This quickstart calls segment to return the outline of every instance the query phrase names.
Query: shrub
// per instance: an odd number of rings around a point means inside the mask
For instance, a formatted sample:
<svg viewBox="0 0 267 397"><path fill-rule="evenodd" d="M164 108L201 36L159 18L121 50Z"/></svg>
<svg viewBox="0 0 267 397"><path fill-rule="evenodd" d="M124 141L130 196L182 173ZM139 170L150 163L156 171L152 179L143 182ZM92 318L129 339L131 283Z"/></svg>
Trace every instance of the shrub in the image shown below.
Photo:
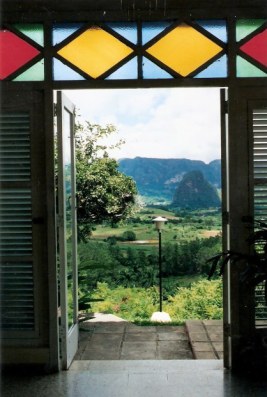
<svg viewBox="0 0 267 397"><path fill-rule="evenodd" d="M125 288L121 286L111 289L107 283L98 283L92 295L92 299L103 299L103 302L95 302L91 304L93 312L104 312L116 315L128 321L143 322L148 322L153 312L158 311L159 293L158 288L154 287L146 288ZM178 323L184 323L185 320L192 319L221 319L223 314L222 303L222 281L218 279L213 281L203 280L193 283L190 288L181 287L177 289L176 295L163 302L163 310L169 313L173 322Z"/></svg>
<svg viewBox="0 0 267 397"><path fill-rule="evenodd" d="M125 241L135 241L136 239L136 234L132 231L128 230L124 232L123 232L122 236L122 240Z"/></svg>
<svg viewBox="0 0 267 397"><path fill-rule="evenodd" d="M170 315L173 320L182 322L188 319L221 319L223 314L222 301L222 279L212 280L213 281L202 280L192 284L191 288L178 288L177 294L173 297L169 297L169 302L166 310Z"/></svg>
<svg viewBox="0 0 267 397"><path fill-rule="evenodd" d="M158 298L157 288L153 287L147 289L141 288L125 288L120 286L113 289L109 288L108 283L98 283L95 290L91 296L95 299L103 299L103 302L93 303L91 308L95 312L100 312L111 313L129 321L134 321L149 320L153 312L157 310L155 303Z"/></svg>

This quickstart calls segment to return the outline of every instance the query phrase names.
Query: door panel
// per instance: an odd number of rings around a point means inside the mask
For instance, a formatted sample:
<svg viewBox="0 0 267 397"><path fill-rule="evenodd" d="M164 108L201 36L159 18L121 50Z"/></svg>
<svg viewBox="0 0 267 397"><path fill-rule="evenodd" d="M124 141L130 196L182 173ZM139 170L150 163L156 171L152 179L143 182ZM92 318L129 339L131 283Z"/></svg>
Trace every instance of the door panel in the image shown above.
<svg viewBox="0 0 267 397"><path fill-rule="evenodd" d="M60 326L61 332L61 345L62 365L63 369L67 369L70 365L77 350L78 346L78 309L77 286L77 234L76 230L77 226L76 221L75 158L74 135L74 106L61 92L57 92L57 99L58 161L58 225L59 247L60 289L60 300L61 322Z"/></svg>
<svg viewBox="0 0 267 397"><path fill-rule="evenodd" d="M251 253L251 248L247 241L253 230L254 206L255 167L253 155L253 109L256 102L266 100L267 96L267 87L256 88L250 87L229 87L229 122L228 147L228 158L229 170L228 175L229 219L228 248L232 251L247 254ZM229 310L225 315L229 317L229 328L225 330L225 338L228 333L229 349L231 353L230 365L233 371L242 371L249 370L252 363L247 355L250 350L251 344L255 337L255 307L254 287L245 284L241 279L246 266L246 262L231 262L228 274L224 276L230 292L230 300L224 302L224 309Z"/></svg>
<svg viewBox="0 0 267 397"><path fill-rule="evenodd" d="M251 128L250 138L251 142L251 146L253 149L252 156L253 158L251 167L253 168L252 172L253 178L253 215L254 219L262 222L267 223L267 101L255 100L257 101L250 101L249 106L249 124ZM265 325L267 318L267 310L265 296L265 287L264 283L260 283L255 289L255 321L256 325ZM258 243L258 250L260 247Z"/></svg>
<svg viewBox="0 0 267 397"><path fill-rule="evenodd" d="M38 243L42 240L45 247L46 241L45 206L44 193L46 188L44 166L45 162L44 155L41 150L44 146L43 117L38 115L42 114L43 104L43 94L37 91L32 93L22 91L18 94L10 91L2 105L0 117L0 255L0 292L1 296L0 303L1 319L0 317L1 337L8 346L18 344L23 347L31 339L33 345L47 343L47 326L43 327L48 311L45 300L45 293L47 289L47 272L43 264L46 263L46 250ZM40 306L37 311L37 301ZM35 150L39 155L35 156Z"/></svg>

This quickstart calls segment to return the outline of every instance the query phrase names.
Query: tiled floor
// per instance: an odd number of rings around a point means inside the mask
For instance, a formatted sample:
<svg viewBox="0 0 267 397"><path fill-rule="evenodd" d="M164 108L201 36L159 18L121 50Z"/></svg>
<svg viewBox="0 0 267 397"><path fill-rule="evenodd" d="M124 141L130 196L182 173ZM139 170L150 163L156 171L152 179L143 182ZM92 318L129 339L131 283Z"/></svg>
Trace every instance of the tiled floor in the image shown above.
<svg viewBox="0 0 267 397"><path fill-rule="evenodd" d="M248 379L240 379L233 376L230 372L223 369L222 360L138 360L96 361L74 361L69 371L63 371L57 374L42 376L34 375L30 373L6 375L3 379L1 397L121 397L251 397L267 397L267 381L252 381Z"/></svg>
<svg viewBox="0 0 267 397"><path fill-rule="evenodd" d="M119 318L99 317L88 323L82 323L81 339L79 351L69 370L50 375L37 375L29 371L5 373L0 381L1 386L0 397L142 397L267 397L267 380L260 381L238 378L223 368L223 361L218 359L221 351L222 324L218 323L202 321L188 321L186 327L189 332L188 338L184 328L167 326L147 327L139 327L123 322ZM188 353L188 340L191 340L193 355L190 348ZM216 360L208 359L212 354L216 356ZM201 354L206 359L200 359ZM108 355L113 358L107 359ZM188 359L194 357L198 359Z"/></svg>

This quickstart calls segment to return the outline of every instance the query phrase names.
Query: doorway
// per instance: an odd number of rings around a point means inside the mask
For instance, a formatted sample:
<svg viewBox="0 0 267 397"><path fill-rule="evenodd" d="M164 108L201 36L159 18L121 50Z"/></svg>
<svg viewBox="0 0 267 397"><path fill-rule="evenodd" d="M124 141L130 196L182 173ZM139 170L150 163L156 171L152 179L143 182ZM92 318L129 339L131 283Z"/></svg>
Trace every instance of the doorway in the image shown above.
<svg viewBox="0 0 267 397"><path fill-rule="evenodd" d="M86 243L82 246L81 281L79 286L81 302L90 304L90 300L101 299L101 285L93 297L88 294L88 283L92 282L89 289L96 289L98 280L103 284L111 281L111 291L119 282L126 287L134 286L148 288L158 285L157 262L157 236L153 228L153 218L159 213L167 217L169 221L163 236L166 247L165 252L172 250L172 255L166 256L164 272L164 305L168 306L168 296L175 295L174 291L179 287L187 287L191 284L207 277L207 268L204 258L186 268L186 262L190 262L189 252L193 250L199 255L205 251L205 246L201 240L208 240L206 249L211 254L213 249L217 252L221 250L221 220L220 199L214 209L210 203L198 204L192 208L189 202L178 208L173 205L173 199L176 188L187 173L197 171L205 175L203 179L220 197L221 180L220 89L187 89L112 90L68 91L63 92L77 105L77 114L82 112L85 134L95 133L93 126L116 124L120 126L114 132L99 143L107 150L110 145L114 149L104 156L115 156L120 171L125 172L128 168L128 176L136 179L136 169L140 175L141 169L145 170L138 181L144 179L145 172L151 178L138 185L139 201L135 213L123 221L112 225L109 219L94 222ZM116 252L115 260L119 268L119 279L109 277L111 272L102 262L104 249L105 255ZM113 302L109 305L115 308L113 314L124 318L119 309L120 304ZM98 273L87 262L96 263L92 253L97 251ZM122 271L129 273L129 267L135 267L130 276L135 280L123 278ZM105 300L98 308L110 311ZM150 321L145 309L141 315L147 317L140 320ZM125 141L124 146L116 147L116 142ZM157 300L153 291L154 306L157 307ZM111 264L113 275L117 265ZM162 181L155 184L155 176ZM86 126L85 120L90 122L90 127ZM218 314L223 308L217 307ZM121 263L128 262L128 267ZM85 277L85 270L89 271ZM179 263L184 258L183 264Z"/></svg>

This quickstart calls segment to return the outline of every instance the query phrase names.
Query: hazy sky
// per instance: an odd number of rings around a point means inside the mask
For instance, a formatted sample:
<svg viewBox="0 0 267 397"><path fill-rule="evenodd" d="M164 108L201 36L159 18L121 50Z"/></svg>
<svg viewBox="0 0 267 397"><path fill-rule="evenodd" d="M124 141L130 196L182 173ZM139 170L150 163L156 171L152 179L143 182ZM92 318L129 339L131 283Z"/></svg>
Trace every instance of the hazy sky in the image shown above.
<svg viewBox="0 0 267 397"><path fill-rule="evenodd" d="M108 124L114 124L119 132L113 136L112 141L117 141L122 137L126 142L119 151L113 151L112 155L116 158L132 158L136 156L162 158L190 158L207 162L220 158L220 101L218 88L185 88L164 88L157 89L85 90L68 90L64 92L74 103L79 110L79 114L86 120L103 125Z"/></svg>

